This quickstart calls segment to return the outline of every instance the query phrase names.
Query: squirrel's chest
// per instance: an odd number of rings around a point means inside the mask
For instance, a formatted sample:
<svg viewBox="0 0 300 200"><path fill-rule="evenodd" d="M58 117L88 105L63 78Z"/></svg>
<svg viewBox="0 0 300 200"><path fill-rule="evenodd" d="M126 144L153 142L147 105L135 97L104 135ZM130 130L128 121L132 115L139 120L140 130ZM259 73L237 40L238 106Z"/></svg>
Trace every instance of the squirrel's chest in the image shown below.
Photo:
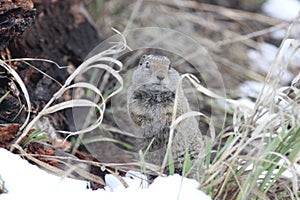
<svg viewBox="0 0 300 200"><path fill-rule="evenodd" d="M149 128L159 128L167 126L171 123L171 118L173 110L175 97L175 92L170 91L166 88L162 88L161 86L153 85L145 86L134 91L131 96L129 100L129 112L130 116L135 123L136 124L141 127L149 126Z"/></svg>
<svg viewBox="0 0 300 200"><path fill-rule="evenodd" d="M164 109L170 106L173 107L174 103L175 95L175 93L171 91L149 91L141 90L133 93L133 101L137 106L141 106L147 109Z"/></svg>

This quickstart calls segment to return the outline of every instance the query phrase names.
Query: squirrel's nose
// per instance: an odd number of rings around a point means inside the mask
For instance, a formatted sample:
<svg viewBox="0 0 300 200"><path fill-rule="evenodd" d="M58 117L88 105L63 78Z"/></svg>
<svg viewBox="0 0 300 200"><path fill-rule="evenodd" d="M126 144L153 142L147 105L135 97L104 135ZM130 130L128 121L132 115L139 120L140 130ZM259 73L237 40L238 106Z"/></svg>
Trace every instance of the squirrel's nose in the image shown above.
<svg viewBox="0 0 300 200"><path fill-rule="evenodd" d="M165 77L161 75L157 75L157 79L160 81L162 81Z"/></svg>

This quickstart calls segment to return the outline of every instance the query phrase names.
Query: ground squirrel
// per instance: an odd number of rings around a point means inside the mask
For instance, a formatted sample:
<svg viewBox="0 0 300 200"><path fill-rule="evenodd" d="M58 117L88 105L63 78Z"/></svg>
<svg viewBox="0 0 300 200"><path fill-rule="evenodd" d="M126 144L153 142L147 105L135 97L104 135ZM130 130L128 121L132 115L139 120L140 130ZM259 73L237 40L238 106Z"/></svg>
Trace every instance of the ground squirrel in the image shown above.
<svg viewBox="0 0 300 200"><path fill-rule="evenodd" d="M180 77L179 73L175 69L171 67L171 62L167 57L159 55L143 55L137 67L133 73L130 85L127 92L127 105L128 113L135 125L141 129L143 137L151 139L155 138L153 145L154 150L165 147L168 141L169 133L169 127L171 123L176 90ZM177 168L182 168L185 152L188 151L192 160L196 160L203 148L203 139L196 120L195 118L191 117L184 120L176 127L172 144L173 159ZM191 110L187 99L182 89L180 89L178 102L177 117Z"/></svg>

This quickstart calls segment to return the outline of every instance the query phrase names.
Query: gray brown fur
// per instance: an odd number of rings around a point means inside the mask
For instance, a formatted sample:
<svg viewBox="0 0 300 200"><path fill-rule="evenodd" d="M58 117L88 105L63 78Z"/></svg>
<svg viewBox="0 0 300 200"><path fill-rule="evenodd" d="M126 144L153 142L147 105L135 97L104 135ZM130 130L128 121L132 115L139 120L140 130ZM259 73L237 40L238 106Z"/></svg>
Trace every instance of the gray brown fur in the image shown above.
<svg viewBox="0 0 300 200"><path fill-rule="evenodd" d="M172 117L176 90L180 77L179 73L175 69L171 67L171 62L167 57L158 55L144 55L141 59L137 68L133 73L132 80L127 93L127 106L128 112L134 124L142 130L142 135L146 138L151 138L155 137L156 141L152 147L156 150L167 144ZM176 127L172 145L172 152L176 167L181 169L184 159L184 155L187 149L188 150L192 159L196 159L204 148L202 135L199 129L198 124L195 118L191 117L185 120L184 120ZM191 110L188 101L181 87L178 98L177 117Z"/></svg>

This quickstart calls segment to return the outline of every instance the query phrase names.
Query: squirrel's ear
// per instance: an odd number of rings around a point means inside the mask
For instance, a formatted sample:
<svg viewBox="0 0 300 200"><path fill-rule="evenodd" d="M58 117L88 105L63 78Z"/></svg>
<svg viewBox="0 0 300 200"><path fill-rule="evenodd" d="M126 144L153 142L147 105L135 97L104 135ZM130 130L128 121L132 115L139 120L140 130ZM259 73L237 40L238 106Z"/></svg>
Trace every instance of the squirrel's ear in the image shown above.
<svg viewBox="0 0 300 200"><path fill-rule="evenodd" d="M147 56L145 53L141 58L139 62L139 66L141 66L142 65L144 61Z"/></svg>

